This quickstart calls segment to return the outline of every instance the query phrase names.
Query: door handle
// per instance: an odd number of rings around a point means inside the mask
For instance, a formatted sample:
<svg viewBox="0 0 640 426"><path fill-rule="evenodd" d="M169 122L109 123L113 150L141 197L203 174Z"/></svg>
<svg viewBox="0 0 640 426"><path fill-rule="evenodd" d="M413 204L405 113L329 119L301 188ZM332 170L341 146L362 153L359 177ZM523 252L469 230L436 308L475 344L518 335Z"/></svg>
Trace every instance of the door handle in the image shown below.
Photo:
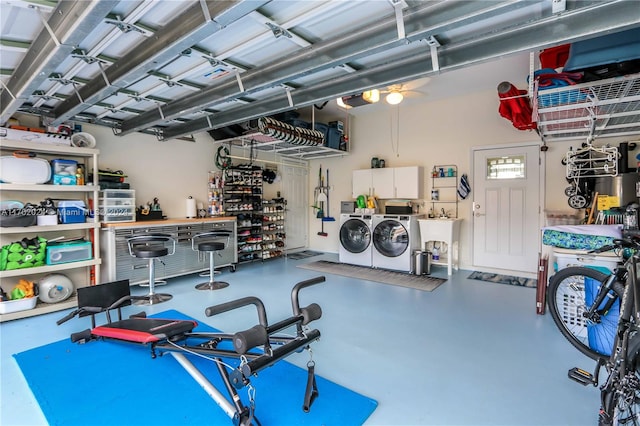
<svg viewBox="0 0 640 426"><path fill-rule="evenodd" d="M478 217L484 216L487 214L481 213L479 211L481 207L479 203L474 202L473 205L473 211L475 216Z"/></svg>

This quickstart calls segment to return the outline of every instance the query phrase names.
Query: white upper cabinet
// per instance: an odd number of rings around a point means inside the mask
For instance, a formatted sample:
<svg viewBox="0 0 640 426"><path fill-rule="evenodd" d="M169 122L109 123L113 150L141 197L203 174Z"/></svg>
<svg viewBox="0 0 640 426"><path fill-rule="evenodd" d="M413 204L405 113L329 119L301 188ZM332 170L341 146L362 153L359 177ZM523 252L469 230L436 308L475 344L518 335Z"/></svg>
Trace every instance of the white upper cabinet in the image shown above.
<svg viewBox="0 0 640 426"><path fill-rule="evenodd" d="M372 186L372 180L371 171L375 169L364 169L360 170L353 170L352 187L352 196L355 200L359 195L370 195L371 190Z"/></svg>
<svg viewBox="0 0 640 426"><path fill-rule="evenodd" d="M381 168L353 170L352 197L356 198L360 195L375 196L380 199L392 199L396 198L409 199L417 199L421 198L422 190L422 168L418 166L412 166L408 167L388 168Z"/></svg>
<svg viewBox="0 0 640 426"><path fill-rule="evenodd" d="M422 171L422 167L414 166L402 167L394 168L394 174L395 198L406 199L418 199L422 198L422 184L423 180Z"/></svg>

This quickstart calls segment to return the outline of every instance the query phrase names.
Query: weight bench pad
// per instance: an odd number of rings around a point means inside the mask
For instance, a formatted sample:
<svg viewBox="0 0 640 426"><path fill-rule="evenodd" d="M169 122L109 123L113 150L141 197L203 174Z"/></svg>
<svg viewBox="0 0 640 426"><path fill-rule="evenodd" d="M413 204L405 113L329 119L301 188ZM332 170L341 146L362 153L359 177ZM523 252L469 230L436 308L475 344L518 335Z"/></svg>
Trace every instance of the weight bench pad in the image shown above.
<svg viewBox="0 0 640 426"><path fill-rule="evenodd" d="M145 318L131 318L114 322L94 328L91 332L94 336L116 339L131 342L147 344L157 342L181 334L190 332L197 326L197 322L186 320L176 320Z"/></svg>

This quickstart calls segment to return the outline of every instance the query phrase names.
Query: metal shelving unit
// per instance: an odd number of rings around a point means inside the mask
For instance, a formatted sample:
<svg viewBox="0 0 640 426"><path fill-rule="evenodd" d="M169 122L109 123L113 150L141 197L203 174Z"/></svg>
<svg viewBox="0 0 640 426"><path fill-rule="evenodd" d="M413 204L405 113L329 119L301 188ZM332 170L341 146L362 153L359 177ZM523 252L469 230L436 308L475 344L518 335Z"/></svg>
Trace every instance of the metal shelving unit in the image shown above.
<svg viewBox="0 0 640 426"><path fill-rule="evenodd" d="M263 200L263 206L262 245L263 251L262 256L263 260L280 257L285 253L286 241L285 226L286 200L279 198L269 200Z"/></svg>
<svg viewBox="0 0 640 426"><path fill-rule="evenodd" d="M224 173L221 171L208 171L208 201L207 214L210 216L220 216L224 215L224 200L223 196L224 192Z"/></svg>
<svg viewBox="0 0 640 426"><path fill-rule="evenodd" d="M435 217L438 217L437 209L446 209L453 206L455 209L455 218L458 218L458 196L457 192L458 184L458 169L456 165L434 165L431 173L432 183L431 209ZM437 199L435 199L433 191L437 191Z"/></svg>
<svg viewBox="0 0 640 426"><path fill-rule="evenodd" d="M640 134L640 73L567 86L561 88L541 90L535 84L533 98L534 114L533 118L537 123L539 133L544 142L581 139L588 141L598 138L636 135Z"/></svg>
<svg viewBox="0 0 640 426"><path fill-rule="evenodd" d="M236 166L225 169L224 186L224 199L225 215L237 217L237 247L239 263L262 260L262 225L263 221L262 192L263 172L261 168L256 166Z"/></svg>

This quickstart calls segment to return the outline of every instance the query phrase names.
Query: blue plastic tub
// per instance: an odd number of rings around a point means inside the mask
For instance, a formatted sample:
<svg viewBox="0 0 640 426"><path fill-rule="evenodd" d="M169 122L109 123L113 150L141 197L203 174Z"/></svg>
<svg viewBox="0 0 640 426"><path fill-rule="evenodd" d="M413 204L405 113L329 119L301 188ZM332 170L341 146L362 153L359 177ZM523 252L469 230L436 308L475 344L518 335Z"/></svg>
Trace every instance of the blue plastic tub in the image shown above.
<svg viewBox="0 0 640 426"><path fill-rule="evenodd" d="M70 200L66 201L59 201L57 207L58 211L59 221L62 224L80 223L84 223L86 218L87 210L85 204L82 200Z"/></svg>

